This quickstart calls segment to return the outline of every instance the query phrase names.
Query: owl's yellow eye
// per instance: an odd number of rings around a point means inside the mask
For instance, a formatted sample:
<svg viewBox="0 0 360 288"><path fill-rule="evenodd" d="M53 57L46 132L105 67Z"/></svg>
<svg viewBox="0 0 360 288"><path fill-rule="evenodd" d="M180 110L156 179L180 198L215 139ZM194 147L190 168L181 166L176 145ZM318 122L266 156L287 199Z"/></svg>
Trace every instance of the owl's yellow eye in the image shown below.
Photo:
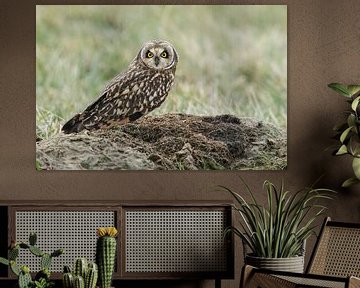
<svg viewBox="0 0 360 288"><path fill-rule="evenodd" d="M165 51L163 51L160 56L163 58L167 58L168 57L168 53Z"/></svg>
<svg viewBox="0 0 360 288"><path fill-rule="evenodd" d="M148 57L146 58L152 58L154 55L152 52L148 51L146 56Z"/></svg>

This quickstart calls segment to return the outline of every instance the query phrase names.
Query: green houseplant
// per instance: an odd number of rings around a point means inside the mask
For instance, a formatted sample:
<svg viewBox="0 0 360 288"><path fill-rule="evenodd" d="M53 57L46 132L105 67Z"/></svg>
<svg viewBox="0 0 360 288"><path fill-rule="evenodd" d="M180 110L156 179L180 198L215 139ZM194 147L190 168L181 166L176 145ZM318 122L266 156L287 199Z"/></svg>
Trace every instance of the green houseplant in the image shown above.
<svg viewBox="0 0 360 288"><path fill-rule="evenodd" d="M360 103L360 85L346 85L339 83L332 83L327 86L339 94L347 98L347 101L350 105L350 109L346 112L347 116L346 121L334 127L334 129L337 133L336 138L338 138L340 142L333 154L338 156L343 155L350 155L352 158L352 166L354 174L354 177L352 177L343 182L342 186L346 187L350 186L354 184L360 183Z"/></svg>
<svg viewBox="0 0 360 288"><path fill-rule="evenodd" d="M41 250L36 244L37 240L37 235L34 233L30 233L29 238L29 243L22 242L16 243L17 242L12 243L9 249L8 254L8 259L0 257L0 263L6 265L10 266L11 271L18 277L18 288L49 288L54 286L54 282L51 281L50 278L51 273L49 269L53 258L62 255L64 251L63 249L58 249L50 253L46 253ZM20 249L28 250L32 254L40 258L40 264L41 270L36 274L33 280L30 272L30 268L25 265L19 266L16 261L19 254Z"/></svg>
<svg viewBox="0 0 360 288"><path fill-rule="evenodd" d="M246 192L250 197L252 201L246 201L241 195L226 187L220 186L232 195L236 201L233 207L240 216L239 227L230 227L225 231L226 233L232 232L241 238L243 245L249 249L250 253L244 254L245 259L245 263L253 266L275 270L281 270L295 272L303 272L304 262L304 246L305 242L314 231L316 221L324 212L326 207L317 203L320 199L332 199L331 195L334 191L326 189L305 188L295 193L290 193L290 191L285 191L283 183L279 189L269 181L264 181L264 186L267 196L267 202L265 206L260 204L256 199L253 193L243 180Z"/></svg>
<svg viewBox="0 0 360 288"><path fill-rule="evenodd" d="M99 272L99 288L111 288L112 276L114 271L114 267L116 258L116 249L117 243L116 239L118 232L115 227L101 227L97 229L97 236L98 236L96 248L96 261L98 266Z"/></svg>
<svg viewBox="0 0 360 288"><path fill-rule="evenodd" d="M63 284L63 288L95 288L97 283L98 275L98 267L96 263L90 262L85 258L77 258L74 264L73 272L69 266L64 266L64 271L62 279Z"/></svg>

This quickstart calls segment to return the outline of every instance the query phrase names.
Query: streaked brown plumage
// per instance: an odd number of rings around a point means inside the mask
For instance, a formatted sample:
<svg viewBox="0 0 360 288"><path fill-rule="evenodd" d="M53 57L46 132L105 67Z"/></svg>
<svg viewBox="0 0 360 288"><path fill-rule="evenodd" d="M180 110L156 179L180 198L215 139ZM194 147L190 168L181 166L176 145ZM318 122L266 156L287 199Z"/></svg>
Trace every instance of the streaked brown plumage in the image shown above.
<svg viewBox="0 0 360 288"><path fill-rule="evenodd" d="M102 128L106 128L131 122L145 115L161 105L166 98L173 84L174 80L176 67L178 60L178 54L171 44L165 41L157 41L153 40L146 43L141 49L126 71L118 75L112 79L102 92L97 100L87 107L83 112L76 115L67 122L62 128L63 133L76 133L85 130L93 130Z"/></svg>

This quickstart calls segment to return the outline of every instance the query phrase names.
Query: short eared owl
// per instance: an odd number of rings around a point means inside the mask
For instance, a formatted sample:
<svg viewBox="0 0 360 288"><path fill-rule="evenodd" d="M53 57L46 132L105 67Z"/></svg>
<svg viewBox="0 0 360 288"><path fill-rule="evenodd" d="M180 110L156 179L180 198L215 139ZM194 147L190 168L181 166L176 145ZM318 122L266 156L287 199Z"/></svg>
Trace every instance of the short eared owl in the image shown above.
<svg viewBox="0 0 360 288"><path fill-rule="evenodd" d="M85 129L92 130L114 126L134 121L161 105L166 98L170 90L174 80L176 67L178 60L178 54L171 44L165 41L148 41L141 49L126 71L113 78L101 93L99 98L85 109L82 113L77 114L62 127L63 133L76 133Z"/></svg>

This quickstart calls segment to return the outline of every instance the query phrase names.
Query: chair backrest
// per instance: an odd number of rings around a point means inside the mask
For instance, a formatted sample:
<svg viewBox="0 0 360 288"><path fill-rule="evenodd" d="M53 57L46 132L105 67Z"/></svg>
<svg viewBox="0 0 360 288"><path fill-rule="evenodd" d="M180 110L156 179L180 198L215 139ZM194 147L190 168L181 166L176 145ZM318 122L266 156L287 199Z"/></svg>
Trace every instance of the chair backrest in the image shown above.
<svg viewBox="0 0 360 288"><path fill-rule="evenodd" d="M326 218L322 227L319 237L312 255L307 269L307 273L322 275L337 276L353 276L360 277L360 223L353 223L333 222L330 218Z"/></svg>

